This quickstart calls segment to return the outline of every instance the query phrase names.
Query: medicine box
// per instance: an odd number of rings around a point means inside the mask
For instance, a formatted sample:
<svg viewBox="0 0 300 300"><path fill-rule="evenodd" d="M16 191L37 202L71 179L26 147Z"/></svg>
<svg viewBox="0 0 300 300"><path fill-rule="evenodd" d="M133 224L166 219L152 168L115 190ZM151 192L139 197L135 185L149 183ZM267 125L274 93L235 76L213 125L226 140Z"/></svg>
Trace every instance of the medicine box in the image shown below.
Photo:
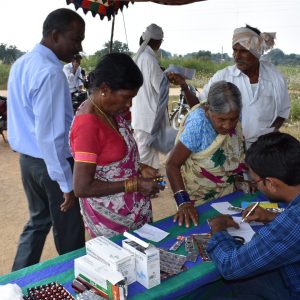
<svg viewBox="0 0 300 300"><path fill-rule="evenodd" d="M120 272L116 271L109 270L107 266L88 255L87 255L74 259L74 272L75 278L77 278L84 283L89 286L99 294L107 299L122 300L127 298L127 286L124 277Z"/></svg>
<svg viewBox="0 0 300 300"><path fill-rule="evenodd" d="M160 259L159 250L154 245L148 244L150 245L146 248L133 241L129 239L124 239L122 243L123 248L127 249L135 255L135 262L136 280L141 284L148 289L160 284Z"/></svg>
<svg viewBox="0 0 300 300"><path fill-rule="evenodd" d="M102 236L86 241L86 251L88 255L90 255L104 264L108 266L110 270L118 271L121 272L125 279L127 284L130 284L136 281L135 268L135 262L134 255L130 252L115 243L107 238Z"/></svg>

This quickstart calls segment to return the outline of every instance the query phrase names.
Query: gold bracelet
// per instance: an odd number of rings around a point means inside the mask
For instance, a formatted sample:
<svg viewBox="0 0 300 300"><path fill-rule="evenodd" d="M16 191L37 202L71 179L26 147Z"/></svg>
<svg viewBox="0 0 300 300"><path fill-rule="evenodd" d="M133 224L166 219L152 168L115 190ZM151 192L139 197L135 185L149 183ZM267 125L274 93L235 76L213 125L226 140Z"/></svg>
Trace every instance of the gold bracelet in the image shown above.
<svg viewBox="0 0 300 300"><path fill-rule="evenodd" d="M127 180L125 180L124 183L124 188L125 194L127 192L128 188Z"/></svg>
<svg viewBox="0 0 300 300"><path fill-rule="evenodd" d="M133 179L133 192L137 192L138 190L138 179L139 178L135 177Z"/></svg>
<svg viewBox="0 0 300 300"><path fill-rule="evenodd" d="M136 177L132 178L130 178L126 180L125 179L124 185L125 191L126 193L133 192L137 192L138 188L138 178Z"/></svg>
<svg viewBox="0 0 300 300"><path fill-rule="evenodd" d="M125 188L125 193L126 193L130 192L131 188L131 179L127 179L124 184Z"/></svg>
<svg viewBox="0 0 300 300"><path fill-rule="evenodd" d="M132 179L129 179L128 182L128 192L132 192L133 190L133 183Z"/></svg>

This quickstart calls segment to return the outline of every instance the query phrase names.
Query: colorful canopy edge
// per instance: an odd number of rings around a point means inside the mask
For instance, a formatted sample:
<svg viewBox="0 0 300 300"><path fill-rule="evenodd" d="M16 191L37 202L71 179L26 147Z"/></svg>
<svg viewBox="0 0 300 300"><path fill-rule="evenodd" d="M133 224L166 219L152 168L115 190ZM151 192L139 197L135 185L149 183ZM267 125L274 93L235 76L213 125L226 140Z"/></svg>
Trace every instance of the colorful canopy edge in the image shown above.
<svg viewBox="0 0 300 300"><path fill-rule="evenodd" d="M169 5L183 5L192 3L196 2L205 1L207 0L136 0L133 2L152 2L160 4Z"/></svg>
<svg viewBox="0 0 300 300"><path fill-rule="evenodd" d="M91 12L94 17L98 14L101 20L103 20L105 16L106 17L107 17L109 21L113 15L118 13L118 9L122 11L124 6L128 7L130 1L131 3L135 2L133 1L132 1L110 0L66 0L67 4L74 4L76 10L80 9L81 7L85 15L88 11L92 11Z"/></svg>
<svg viewBox="0 0 300 300"><path fill-rule="evenodd" d="M158 4L171 5L182 5L196 2L205 1L207 0L137 0L133 1L127 0L66 0L68 5L73 3L77 11L81 7L85 14L90 10L94 18L98 14L102 20L106 17L110 20L114 13L117 14L119 9L122 11L124 6L128 7L129 3L140 2L153 2Z"/></svg>

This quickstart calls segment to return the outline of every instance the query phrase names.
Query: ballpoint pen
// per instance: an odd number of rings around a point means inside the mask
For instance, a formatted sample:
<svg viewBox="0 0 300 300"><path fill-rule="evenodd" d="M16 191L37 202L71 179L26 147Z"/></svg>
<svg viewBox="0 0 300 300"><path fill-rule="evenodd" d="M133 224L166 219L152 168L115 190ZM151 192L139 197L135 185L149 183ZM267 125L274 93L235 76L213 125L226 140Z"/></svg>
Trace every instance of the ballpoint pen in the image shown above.
<svg viewBox="0 0 300 300"><path fill-rule="evenodd" d="M244 222L246 218L250 215L259 204L261 202L256 202L250 210L246 215L244 218L243 217L241 221L240 224Z"/></svg>

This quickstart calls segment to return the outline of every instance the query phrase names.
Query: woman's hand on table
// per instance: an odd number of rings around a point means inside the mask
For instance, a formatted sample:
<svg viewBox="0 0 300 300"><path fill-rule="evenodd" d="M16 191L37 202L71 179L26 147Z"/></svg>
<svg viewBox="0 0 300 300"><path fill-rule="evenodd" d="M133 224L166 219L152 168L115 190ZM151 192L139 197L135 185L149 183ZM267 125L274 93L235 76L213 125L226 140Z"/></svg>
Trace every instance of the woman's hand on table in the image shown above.
<svg viewBox="0 0 300 300"><path fill-rule="evenodd" d="M211 229L211 232L214 233L221 231L223 231L230 227L236 228L237 229L239 228L239 224L236 223L231 216L227 215L220 215L213 218L211 218L207 220Z"/></svg>
<svg viewBox="0 0 300 300"><path fill-rule="evenodd" d="M178 212L175 215L173 219L173 220L175 223L178 219L178 225L180 226L184 223L187 228L191 227L190 226L191 221L193 222L194 226L197 226L198 224L198 214L197 210L191 202L188 202L183 204L178 208Z"/></svg>

